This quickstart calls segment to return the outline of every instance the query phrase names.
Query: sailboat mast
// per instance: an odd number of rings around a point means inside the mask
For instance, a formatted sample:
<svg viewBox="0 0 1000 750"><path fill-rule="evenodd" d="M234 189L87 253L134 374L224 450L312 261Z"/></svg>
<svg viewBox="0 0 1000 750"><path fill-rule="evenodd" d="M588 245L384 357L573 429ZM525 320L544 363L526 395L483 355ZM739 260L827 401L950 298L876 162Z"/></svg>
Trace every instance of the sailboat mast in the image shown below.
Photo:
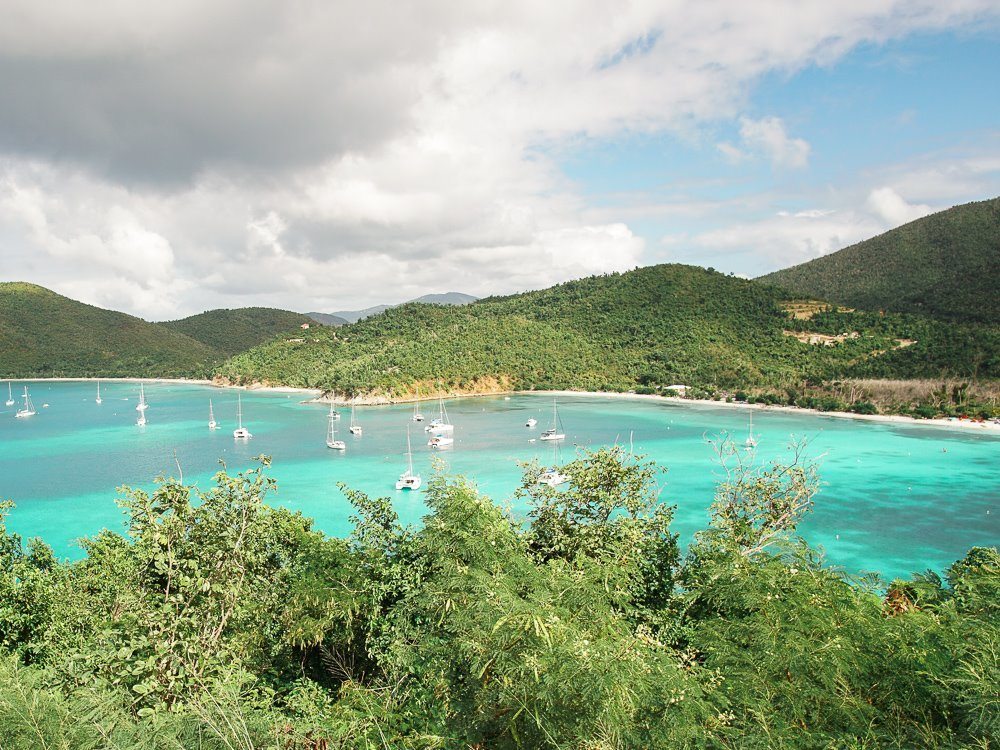
<svg viewBox="0 0 1000 750"><path fill-rule="evenodd" d="M412 450L411 447L410 431L408 426L407 431L407 446L408 468L408 472L411 476L413 472Z"/></svg>
<svg viewBox="0 0 1000 750"><path fill-rule="evenodd" d="M242 413L241 398L241 394L238 394L238 429L242 429Z"/></svg>

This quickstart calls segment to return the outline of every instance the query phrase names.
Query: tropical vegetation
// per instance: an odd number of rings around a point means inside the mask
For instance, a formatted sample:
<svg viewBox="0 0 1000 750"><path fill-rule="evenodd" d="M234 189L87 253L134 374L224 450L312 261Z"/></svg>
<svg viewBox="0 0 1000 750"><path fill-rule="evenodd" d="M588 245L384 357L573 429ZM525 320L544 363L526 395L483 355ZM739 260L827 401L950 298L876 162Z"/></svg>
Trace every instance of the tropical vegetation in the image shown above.
<svg viewBox="0 0 1000 750"><path fill-rule="evenodd" d="M0 287L0 377L180 377L205 376L224 357L214 349L177 331L124 314L77 302L37 285L18 282L1 282Z"/></svg>
<svg viewBox="0 0 1000 750"><path fill-rule="evenodd" d="M201 490L165 479L154 492L127 491L121 502L128 521L128 535L106 531L84 541L85 559L63 563L38 539L25 543L0 525L0 747L9 750L48 748L163 748L303 750L369 748L990 748L1000 741L1000 552L976 547L941 576L929 571L890 584L837 571L796 536L796 527L813 503L818 477L798 449L786 465L756 465L724 439L716 445L723 469L709 525L685 551L671 530L672 508L658 497L656 468L616 448L581 455L561 469L573 479L560 491L536 482L543 467L528 464L519 493L531 510L515 519L461 477L435 476L426 493L427 515L420 527L401 527L390 500L347 491L354 508L354 531L346 540L325 537L302 515L264 503L273 486L264 465L237 475L219 474L214 487Z"/></svg>
<svg viewBox="0 0 1000 750"><path fill-rule="evenodd" d="M277 334L299 329L303 324L316 325L315 321L308 315L274 308L250 307L234 309L216 309L178 320L165 322L160 325L182 333L200 342L227 357L231 356L264 342Z"/></svg>
<svg viewBox="0 0 1000 750"><path fill-rule="evenodd" d="M444 393L487 392L511 389L564 389L663 392L676 383L706 395L751 388L800 391L844 378L959 377L974 381L995 378L1000 374L1000 326L945 323L920 316L849 311L816 302L808 316L794 315L795 304L782 289L690 266L662 265L569 282L542 291L485 299L464 307L405 305L349 326L281 336L230 359L216 373L232 383L265 383L317 388L360 397L395 399Z"/></svg>
<svg viewBox="0 0 1000 750"><path fill-rule="evenodd" d="M251 308L235 310L215 310L168 323L151 323L129 315L81 303L34 284L18 282L0 282L0 378L35 377L209 377L215 367L231 355L263 342L279 332L294 330L311 319L297 313L267 308Z"/></svg>
<svg viewBox="0 0 1000 750"><path fill-rule="evenodd" d="M921 218L878 236L808 262L764 276L761 281L781 286L798 295L816 298L864 309L916 313L943 320L1000 324L1000 297L996 290L996 279L1000 277L1000 197L959 206Z"/></svg>

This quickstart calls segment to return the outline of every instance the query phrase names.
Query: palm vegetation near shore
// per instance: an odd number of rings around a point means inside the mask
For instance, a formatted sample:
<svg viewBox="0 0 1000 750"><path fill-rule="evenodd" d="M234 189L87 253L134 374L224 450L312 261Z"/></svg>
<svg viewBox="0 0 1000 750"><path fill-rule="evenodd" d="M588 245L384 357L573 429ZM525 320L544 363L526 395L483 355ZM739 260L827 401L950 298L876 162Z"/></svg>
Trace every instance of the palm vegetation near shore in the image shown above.
<svg viewBox="0 0 1000 750"><path fill-rule="evenodd" d="M672 509L659 498L655 468L615 448L581 455L563 468L573 481L560 493L536 482L543 467L528 465L519 494L530 502L527 518L513 518L460 477L435 476L426 495L428 513L421 528L401 527L389 501L347 491L356 515L348 539L326 538L301 515L263 503L273 484L263 467L235 475L219 474L214 488L199 490L166 480L152 493L131 490L121 501L129 522L127 536L106 531L84 542L85 560L59 562L45 545L0 530L0 748L242 748L246 750L327 750L331 748L662 748L992 747L999 739L1000 559L996 549L974 548L942 577L930 572L890 584L848 577L795 537L796 525L813 504L816 470L796 456L788 465L754 465L724 439L716 448L726 471L717 491L710 524L685 551L671 530Z"/></svg>

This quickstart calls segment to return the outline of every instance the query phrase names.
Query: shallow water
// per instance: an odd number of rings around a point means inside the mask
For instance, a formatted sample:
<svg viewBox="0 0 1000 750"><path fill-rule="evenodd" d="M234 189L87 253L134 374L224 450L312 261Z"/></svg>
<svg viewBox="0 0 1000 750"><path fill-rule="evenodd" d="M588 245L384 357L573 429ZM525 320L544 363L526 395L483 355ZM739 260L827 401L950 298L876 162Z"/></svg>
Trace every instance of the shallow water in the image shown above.
<svg viewBox="0 0 1000 750"><path fill-rule="evenodd" d="M349 445L345 455L325 448L326 406L301 403L301 394L243 393L244 416L255 438L244 445L233 440L237 392L199 385L147 384L148 426L135 426L136 384L103 383L103 405L94 404L94 383L33 383L30 388L39 415L23 421L13 418L15 407L0 407L0 497L16 501L8 526L24 536L41 536L62 556L77 557L83 554L74 540L106 527L122 529L122 513L115 503L119 485L151 488L157 474L177 476L179 464L186 482L207 487L222 460L232 471L250 466L255 455L270 454L279 488L269 501L303 512L328 534L347 534L351 510L337 486L340 481L368 493L392 496L403 521L418 521L424 510L420 493L395 492L393 483L405 466L405 441L412 405L358 408L365 435L358 439L346 433L350 415L345 409L337 430ZM808 456L819 461L823 487L801 531L808 540L825 548L828 560L853 572L874 570L891 577L929 568L942 570L972 546L1000 544L999 437L965 430L857 421L812 414L764 410L753 413L760 460L787 457L790 439L809 437ZM590 447L634 440L634 449L664 467L662 499L678 506L675 527L685 541L707 523L707 509L721 472L706 438L730 430L741 442L746 433L746 411L731 408L581 396L560 398L560 413L568 437L560 453L568 461L576 446ZM551 421L551 397L524 396L458 399L446 404L456 428L455 448L437 453L428 448L422 426L413 425L414 462L427 484L433 457L441 458L449 472L467 475L497 502L507 503L520 477L519 461L553 459L550 444L529 441ZM209 397L222 428L212 433L206 427ZM529 415L540 420L535 431L523 427ZM437 406L422 404L429 419Z"/></svg>

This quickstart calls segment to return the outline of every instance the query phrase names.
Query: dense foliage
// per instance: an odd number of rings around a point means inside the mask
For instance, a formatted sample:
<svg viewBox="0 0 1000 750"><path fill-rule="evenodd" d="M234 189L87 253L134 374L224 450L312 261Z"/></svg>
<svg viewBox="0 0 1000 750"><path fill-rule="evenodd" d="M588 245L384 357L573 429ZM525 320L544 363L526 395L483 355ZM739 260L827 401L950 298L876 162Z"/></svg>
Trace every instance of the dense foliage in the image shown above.
<svg viewBox="0 0 1000 750"><path fill-rule="evenodd" d="M23 377L208 377L214 368L227 357L261 343L278 333L297 329L311 319L298 313L268 308L253 308L211 311L180 320L164 323L150 323L129 315L80 303L33 284L17 282L0 282L0 378Z"/></svg>
<svg viewBox="0 0 1000 750"><path fill-rule="evenodd" d="M308 315L274 308L250 307L235 309L216 309L178 320L165 322L161 325L184 334L198 341L228 357L260 344L277 334L299 329L302 324L316 324Z"/></svg>
<svg viewBox="0 0 1000 750"><path fill-rule="evenodd" d="M322 750L333 748L988 748L1000 740L1000 553L976 547L941 578L930 572L883 587L873 580L849 580L794 537L796 525L812 504L817 477L798 457L786 466L756 466L726 441L717 447L727 473L718 490L710 525L684 553L669 528L673 509L659 501L654 468L616 449L583 455L563 468L572 483L560 491L536 483L542 467L529 465L519 493L530 501L529 517L515 520L461 478L434 477L425 496L429 512L421 529L400 527L390 501L349 493L357 515L349 539L326 538L296 513L263 504L271 483L262 469L217 477L216 487L204 492L167 480L152 494L132 490L122 502L129 522L128 537L106 531L85 542L86 559L59 563L43 543L26 544L0 526L0 748L160 748Z"/></svg>
<svg viewBox="0 0 1000 750"><path fill-rule="evenodd" d="M1000 276L1000 197L952 208L917 220L873 238L812 261L764 276L761 280L782 286L797 294L867 309L921 313L938 319L1000 324L1000 297L996 289L996 281Z"/></svg>
<svg viewBox="0 0 1000 750"><path fill-rule="evenodd" d="M861 314L836 319L836 313L816 321L821 331L842 325L835 333L857 333L831 346L803 343L789 334L812 321L796 321L782 308L786 294L777 288L690 266L663 265L565 283L542 291L485 299L464 307L405 305L352 325L280 337L231 359L217 373L236 383L260 382L322 388L343 393L392 397L508 389L563 388L598 390L656 389L679 383L705 388L774 387L852 376L896 375L936 377L947 375L990 377L1000 374L1000 350L997 329L966 329L913 316ZM918 344L900 349L900 339L916 339Z"/></svg>
<svg viewBox="0 0 1000 750"><path fill-rule="evenodd" d="M204 376L223 358L219 352L179 332L124 314L80 303L33 284L14 282L0 283L0 377L57 377L61 376L144 377Z"/></svg>

